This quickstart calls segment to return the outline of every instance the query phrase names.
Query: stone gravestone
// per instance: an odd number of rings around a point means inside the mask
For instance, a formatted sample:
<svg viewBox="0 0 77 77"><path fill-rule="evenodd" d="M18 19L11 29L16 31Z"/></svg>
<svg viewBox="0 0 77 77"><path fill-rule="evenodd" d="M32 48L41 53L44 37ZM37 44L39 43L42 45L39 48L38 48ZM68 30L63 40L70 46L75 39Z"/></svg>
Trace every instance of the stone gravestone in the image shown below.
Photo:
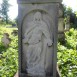
<svg viewBox="0 0 77 77"><path fill-rule="evenodd" d="M58 25L58 13L59 5L61 2L61 0L18 0L19 7L18 22L19 41L19 77L56 77L56 72L57 56L57 41Z"/></svg>
<svg viewBox="0 0 77 77"><path fill-rule="evenodd" d="M64 32L64 27L65 29L64 24L64 18L59 18L58 23L58 32Z"/></svg>
<svg viewBox="0 0 77 77"><path fill-rule="evenodd" d="M9 35L8 33L4 33L2 39L1 37L1 41L6 48L8 47L11 42L11 38L10 40Z"/></svg>

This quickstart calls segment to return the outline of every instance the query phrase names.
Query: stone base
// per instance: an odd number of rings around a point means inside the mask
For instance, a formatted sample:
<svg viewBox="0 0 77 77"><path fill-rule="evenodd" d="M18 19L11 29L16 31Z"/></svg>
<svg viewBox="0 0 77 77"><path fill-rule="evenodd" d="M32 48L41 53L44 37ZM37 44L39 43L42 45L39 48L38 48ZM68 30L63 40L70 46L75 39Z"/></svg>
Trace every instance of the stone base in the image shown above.
<svg viewBox="0 0 77 77"><path fill-rule="evenodd" d="M61 77L61 74L60 74L58 66L57 67L57 72L56 77ZM18 72L17 72L14 77L19 77L18 74Z"/></svg>

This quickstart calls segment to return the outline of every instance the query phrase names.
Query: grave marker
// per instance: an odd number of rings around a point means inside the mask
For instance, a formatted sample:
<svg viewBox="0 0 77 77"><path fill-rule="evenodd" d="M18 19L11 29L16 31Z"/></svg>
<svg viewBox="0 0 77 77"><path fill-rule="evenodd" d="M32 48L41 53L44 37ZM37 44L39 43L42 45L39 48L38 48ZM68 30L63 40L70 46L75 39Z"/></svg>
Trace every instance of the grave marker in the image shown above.
<svg viewBox="0 0 77 77"><path fill-rule="evenodd" d="M58 18L59 6L62 1L63 0L18 0L19 9L18 20L18 24L19 40L19 77L56 77L56 72L57 56L57 42L58 26Z"/></svg>

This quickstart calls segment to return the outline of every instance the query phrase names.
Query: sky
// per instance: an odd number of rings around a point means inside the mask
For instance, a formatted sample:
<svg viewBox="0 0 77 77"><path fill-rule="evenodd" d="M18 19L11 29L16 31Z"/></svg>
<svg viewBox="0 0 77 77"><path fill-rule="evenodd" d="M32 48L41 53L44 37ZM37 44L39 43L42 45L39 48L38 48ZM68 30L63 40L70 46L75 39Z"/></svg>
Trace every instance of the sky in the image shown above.
<svg viewBox="0 0 77 77"><path fill-rule="evenodd" d="M71 7L73 11L77 11L77 0L63 0L63 5L64 3L67 7Z"/></svg>
<svg viewBox="0 0 77 77"><path fill-rule="evenodd" d="M17 17L18 13L18 9L17 0L9 0L9 4L11 4L11 8L10 6L8 14L11 20L15 19ZM2 0L0 0L0 5L2 2Z"/></svg>
<svg viewBox="0 0 77 77"><path fill-rule="evenodd" d="M18 9L17 0L9 0L9 3L12 5L9 9L9 13L7 14L11 17L9 18L12 19L12 20L16 18L18 14ZM61 2L67 6L67 7L71 7L73 11L77 11L77 0L63 0L63 2ZM2 0L0 0L0 5L2 2Z"/></svg>

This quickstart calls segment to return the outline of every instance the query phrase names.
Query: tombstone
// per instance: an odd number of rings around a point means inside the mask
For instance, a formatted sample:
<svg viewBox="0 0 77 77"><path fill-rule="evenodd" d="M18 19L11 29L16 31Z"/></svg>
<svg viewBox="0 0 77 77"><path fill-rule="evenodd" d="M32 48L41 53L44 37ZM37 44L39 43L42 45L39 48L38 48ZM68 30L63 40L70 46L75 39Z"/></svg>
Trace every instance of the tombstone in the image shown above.
<svg viewBox="0 0 77 77"><path fill-rule="evenodd" d="M8 33L4 33L2 38L1 41L5 47L8 47L11 41L10 37L9 39L9 34Z"/></svg>
<svg viewBox="0 0 77 77"><path fill-rule="evenodd" d="M58 23L58 32L64 32L65 27L64 26L64 18L59 18Z"/></svg>
<svg viewBox="0 0 77 77"><path fill-rule="evenodd" d="M18 16L18 30L19 36L18 34L19 40L19 77L56 77L56 72L57 56L57 42L58 26L58 20L59 4L63 1L61 0L18 0L19 13Z"/></svg>
<svg viewBox="0 0 77 77"><path fill-rule="evenodd" d="M63 43L64 45L65 39L65 33L63 32L65 32L64 19L65 18L59 18L58 23L58 38L59 42Z"/></svg>
<svg viewBox="0 0 77 77"><path fill-rule="evenodd" d="M60 7L59 5L59 14L58 27L58 41L62 43L65 41L65 33L64 35L65 27L64 18L64 14L63 9L64 11L63 7L64 8L62 4L61 5Z"/></svg>

